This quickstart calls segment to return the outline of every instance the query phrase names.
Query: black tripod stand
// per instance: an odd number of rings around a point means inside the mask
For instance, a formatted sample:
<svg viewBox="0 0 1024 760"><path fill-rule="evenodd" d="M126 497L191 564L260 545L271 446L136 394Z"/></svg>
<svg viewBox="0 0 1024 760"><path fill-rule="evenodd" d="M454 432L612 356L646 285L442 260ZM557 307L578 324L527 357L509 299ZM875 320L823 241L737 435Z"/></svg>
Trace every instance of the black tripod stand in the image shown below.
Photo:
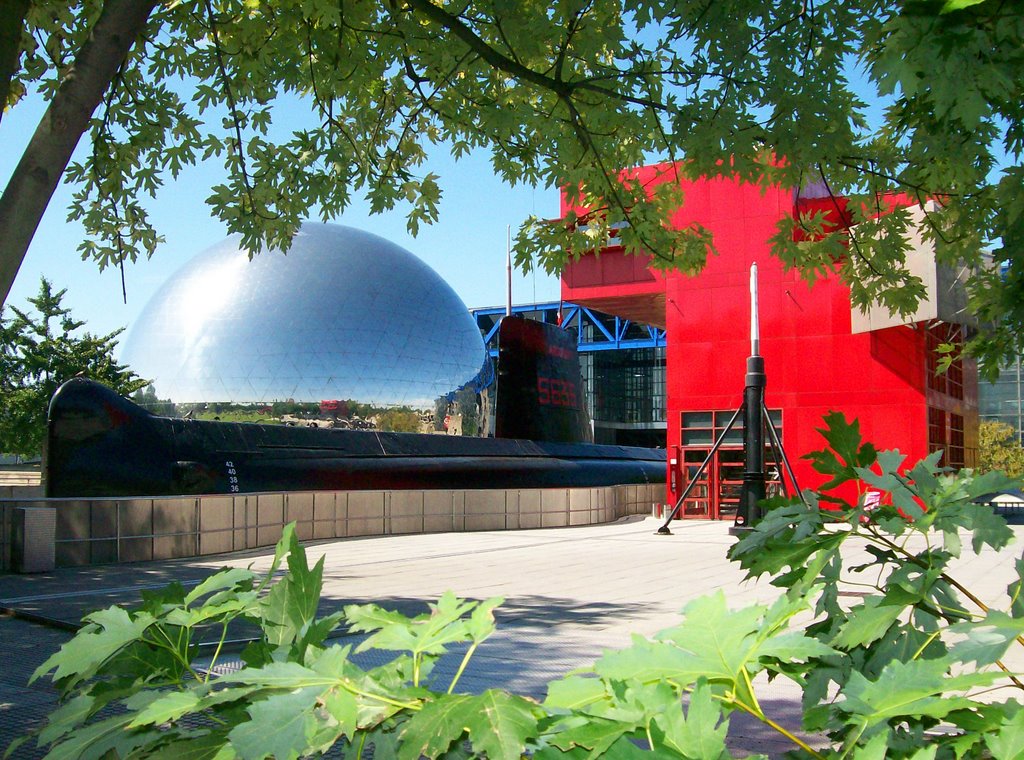
<svg viewBox="0 0 1024 760"><path fill-rule="evenodd" d="M734 413L725 428L720 434L697 471L692 477L665 522L658 530L658 534L671 535L668 525L676 517L684 502L742 413L744 420L744 467L740 501L731 533L738 534L748 530L762 515L760 503L766 496L766 484L764 472L764 430L769 430L769 438L777 466L783 467L799 498L804 500L764 401L766 382L763 357L759 355L759 332L757 302L757 265L751 266L751 354L747 359L743 405ZM781 480L785 495L791 496L784 476Z"/></svg>

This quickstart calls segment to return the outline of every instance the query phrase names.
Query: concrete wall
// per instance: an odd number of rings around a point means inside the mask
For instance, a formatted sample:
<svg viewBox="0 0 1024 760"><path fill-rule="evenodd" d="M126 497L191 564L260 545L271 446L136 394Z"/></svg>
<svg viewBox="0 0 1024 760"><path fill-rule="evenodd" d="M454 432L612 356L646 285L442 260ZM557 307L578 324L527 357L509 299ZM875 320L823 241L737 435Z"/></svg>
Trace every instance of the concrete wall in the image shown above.
<svg viewBox="0 0 1024 760"><path fill-rule="evenodd" d="M275 545L285 524L295 521L298 538L304 540L440 532L482 531L586 525L612 521L627 515L651 513L652 505L662 500L665 486L660 484L571 489L375 491L301 492L99 500L19 498L0 502L2 536L0 540L0 569L11 569L12 516L15 509L29 507L53 508L56 512L55 559L57 567L202 556Z"/></svg>
<svg viewBox="0 0 1024 760"><path fill-rule="evenodd" d="M26 485L17 485L0 483L0 499L4 500L13 499L17 500L41 498L44 494L43 486L38 484Z"/></svg>

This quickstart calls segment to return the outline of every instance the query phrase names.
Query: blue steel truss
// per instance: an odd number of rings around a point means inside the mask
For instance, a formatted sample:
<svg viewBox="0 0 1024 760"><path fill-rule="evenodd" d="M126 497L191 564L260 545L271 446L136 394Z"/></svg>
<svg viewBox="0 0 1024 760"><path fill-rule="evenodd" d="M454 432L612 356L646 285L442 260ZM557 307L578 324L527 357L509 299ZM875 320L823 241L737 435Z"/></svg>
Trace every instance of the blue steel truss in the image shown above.
<svg viewBox="0 0 1024 760"><path fill-rule="evenodd" d="M559 309L562 313L561 328L567 330L575 329L578 351L582 353L613 350L662 347L666 346L665 331L656 327L605 314L581 305L565 302L546 302L513 306L512 312L550 324L558 324ZM491 355L497 356L497 332L501 317L505 315L505 307L471 308L471 313L475 319Z"/></svg>

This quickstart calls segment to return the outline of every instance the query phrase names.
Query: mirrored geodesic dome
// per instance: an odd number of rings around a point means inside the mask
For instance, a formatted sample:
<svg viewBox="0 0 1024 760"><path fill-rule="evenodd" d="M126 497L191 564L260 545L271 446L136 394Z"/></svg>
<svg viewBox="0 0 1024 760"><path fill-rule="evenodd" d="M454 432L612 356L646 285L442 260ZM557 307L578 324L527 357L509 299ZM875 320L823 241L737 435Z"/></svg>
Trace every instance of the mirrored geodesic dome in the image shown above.
<svg viewBox="0 0 1024 760"><path fill-rule="evenodd" d="M286 254L264 250L250 260L236 236L194 257L152 297L127 337L121 358L139 375L152 381L157 395L177 403L207 402L268 403L279 401L319 402L328 399L349 399L379 407L407 406L416 409L433 409L438 400L466 387L478 390L490 382L492 370L480 333L463 302L442 278L411 253L379 236L340 225L305 223Z"/></svg>

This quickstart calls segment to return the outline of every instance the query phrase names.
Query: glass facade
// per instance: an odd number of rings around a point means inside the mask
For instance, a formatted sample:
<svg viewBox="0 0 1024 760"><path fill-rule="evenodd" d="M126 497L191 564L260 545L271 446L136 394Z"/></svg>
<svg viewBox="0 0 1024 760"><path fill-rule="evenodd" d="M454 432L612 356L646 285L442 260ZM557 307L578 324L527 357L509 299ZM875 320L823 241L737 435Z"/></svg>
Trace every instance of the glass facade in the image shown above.
<svg viewBox="0 0 1024 760"><path fill-rule="evenodd" d="M528 319L559 325L575 338L586 397L587 411L594 426L594 439L596 443L656 447L664 447L666 439L666 367L664 330L613 316L582 305L566 302L548 302L515 306L513 312ZM497 355L497 328L506 311L502 307L474 308L473 314L492 354Z"/></svg>
<svg viewBox="0 0 1024 760"><path fill-rule="evenodd" d="M1022 361L1018 358L1014 363L1001 367L999 377L993 384L983 380L979 382L979 412L982 420L1000 421L1012 425L1019 435L1024 427L1024 416L1022 416Z"/></svg>
<svg viewBox="0 0 1024 760"><path fill-rule="evenodd" d="M590 391L587 399L591 419L596 423L615 423L642 424L665 423L665 345L654 348L625 348L615 351L594 351L580 355L584 381Z"/></svg>
<svg viewBox="0 0 1024 760"><path fill-rule="evenodd" d="M337 225L305 223L286 254L265 250L250 259L235 236L193 258L153 296L125 341L122 358L138 375L152 380L157 397L179 403L218 402L266 404L278 401L315 402L343 399L374 406L433 410L437 401L467 387L477 392L492 381L493 369L477 327L459 296L433 270L406 250L376 235Z"/></svg>

